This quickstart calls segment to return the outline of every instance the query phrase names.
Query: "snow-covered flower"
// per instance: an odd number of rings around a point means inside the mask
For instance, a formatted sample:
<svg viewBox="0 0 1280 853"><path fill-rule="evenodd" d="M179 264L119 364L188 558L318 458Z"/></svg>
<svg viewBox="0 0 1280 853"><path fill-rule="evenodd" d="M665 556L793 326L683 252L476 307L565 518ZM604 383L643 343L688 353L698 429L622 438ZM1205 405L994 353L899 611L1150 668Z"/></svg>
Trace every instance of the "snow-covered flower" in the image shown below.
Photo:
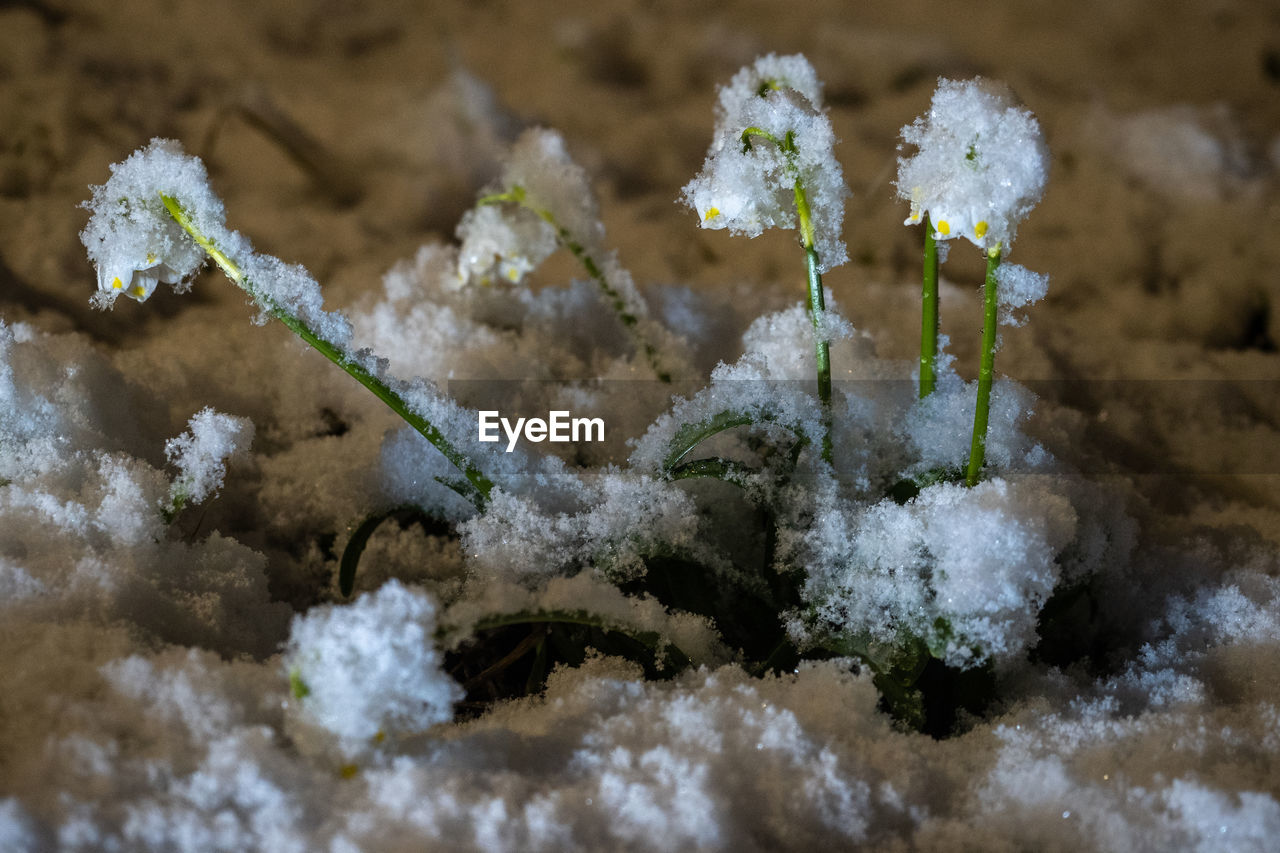
<svg viewBox="0 0 1280 853"><path fill-rule="evenodd" d="M174 197L205 235L224 235L225 213L221 202L209 187L207 173L200 159L185 154L179 142L155 139L121 163L112 165L112 175L105 185L92 187L93 198L83 205L93 213L80 237L98 271L98 292L93 301L100 307L110 306L121 293L142 302L150 297L160 282L171 284L180 291L206 260L205 250L170 216L160 196Z"/></svg>
<svg viewBox="0 0 1280 853"><path fill-rule="evenodd" d="M917 148L915 156L899 159L897 193L912 204L906 224L919 223L927 214L937 240L964 236L983 249L1009 248L1019 223L1042 197L1048 174L1049 155L1036 118L1018 106L1006 86L977 78L967 81L940 80L928 112L901 130L904 142Z"/></svg>
<svg viewBox="0 0 1280 853"><path fill-rule="evenodd" d="M556 230L531 210L511 204L485 204L468 211L460 222L456 232L461 242L458 258L458 279L460 284L472 282L488 285L497 280L519 283L557 249Z"/></svg>
<svg viewBox="0 0 1280 853"><path fill-rule="evenodd" d="M821 86L810 63L801 55L781 57L771 54L740 70L728 85L720 90L714 138L701 172L682 190L683 201L697 212L701 226L754 237L769 227L797 227L796 184L802 185L814 225L815 246L823 272L846 261L848 253L840 236L847 191L839 162L834 158L835 133L821 103Z"/></svg>
<svg viewBox="0 0 1280 853"><path fill-rule="evenodd" d="M183 276L180 272L161 260L153 253L149 252L142 258L107 252L104 260L100 261L97 267L99 291L112 297L121 293L143 302L153 294L159 283L176 284L182 281Z"/></svg>

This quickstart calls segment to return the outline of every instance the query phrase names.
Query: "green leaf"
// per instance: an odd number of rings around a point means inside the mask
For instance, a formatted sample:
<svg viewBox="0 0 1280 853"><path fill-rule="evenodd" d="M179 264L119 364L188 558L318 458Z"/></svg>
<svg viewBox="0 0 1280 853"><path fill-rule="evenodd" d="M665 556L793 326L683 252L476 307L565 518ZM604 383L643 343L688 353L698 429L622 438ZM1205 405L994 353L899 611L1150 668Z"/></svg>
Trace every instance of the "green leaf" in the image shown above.
<svg viewBox="0 0 1280 853"><path fill-rule="evenodd" d="M669 452L663 463L664 471L669 472L677 466L685 456L704 440L725 430L740 426L756 424L756 420L747 413L730 410L725 410L701 421L681 426L672 439Z"/></svg>
<svg viewBox="0 0 1280 853"><path fill-rule="evenodd" d="M289 681L291 694L295 699L300 701L310 695L311 691L307 684L302 679L300 673L297 669L292 669L289 673Z"/></svg>
<svg viewBox="0 0 1280 853"><path fill-rule="evenodd" d="M666 666L659 665L659 669L674 668L677 672L692 665L691 660L685 652L654 631L641 631L614 622L585 610L540 610L497 614L480 619L471 626L473 632L484 631L515 625L542 623L587 626L608 633L615 633L631 639L648 649L660 660L665 658ZM443 627L437 631L437 640L446 640L448 629Z"/></svg>
<svg viewBox="0 0 1280 853"><path fill-rule="evenodd" d="M748 479L760 471L735 461L718 457L709 457L681 463L670 470L669 475L672 480L706 477L715 478L734 485L745 487Z"/></svg>
<svg viewBox="0 0 1280 853"><path fill-rule="evenodd" d="M339 590L344 597L348 597L352 594L359 562L371 536L384 521L394 518L404 524L414 521L422 522L425 529L436 519L420 507L413 505L402 505L368 515L354 530L344 550L340 561L339 578Z"/></svg>

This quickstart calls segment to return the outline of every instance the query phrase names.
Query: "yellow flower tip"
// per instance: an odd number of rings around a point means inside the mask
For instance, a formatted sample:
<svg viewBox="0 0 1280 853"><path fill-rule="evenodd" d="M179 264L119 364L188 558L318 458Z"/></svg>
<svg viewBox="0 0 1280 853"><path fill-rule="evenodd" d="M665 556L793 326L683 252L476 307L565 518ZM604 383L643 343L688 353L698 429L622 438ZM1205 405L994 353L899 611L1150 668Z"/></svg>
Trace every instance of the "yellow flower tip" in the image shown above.
<svg viewBox="0 0 1280 853"><path fill-rule="evenodd" d="M380 729L374 736L374 742L380 744L385 741L386 737L386 733Z"/></svg>
<svg viewBox="0 0 1280 853"><path fill-rule="evenodd" d="M124 285L121 279L118 276L113 279L112 284L112 290L120 290L124 288Z"/></svg>
<svg viewBox="0 0 1280 853"><path fill-rule="evenodd" d="M339 769L339 776L344 780L349 780L355 777L359 772L359 767L354 764L344 764Z"/></svg>
<svg viewBox="0 0 1280 853"><path fill-rule="evenodd" d="M510 282L515 283L519 281L520 271L513 266L509 266L506 271L505 275Z"/></svg>
<svg viewBox="0 0 1280 853"><path fill-rule="evenodd" d="M156 255L152 253L147 253L146 260L147 264L154 264L158 261Z"/></svg>
<svg viewBox="0 0 1280 853"><path fill-rule="evenodd" d="M975 234L980 239L986 236L989 226L986 221L978 221L975 226Z"/></svg>
<svg viewBox="0 0 1280 853"><path fill-rule="evenodd" d="M718 208L713 206L707 210L704 216L704 221L709 221L714 218L720 216L721 212Z"/></svg>
<svg viewBox="0 0 1280 853"><path fill-rule="evenodd" d="M147 295L146 289L140 285L135 285L130 292L136 297L140 299L145 299Z"/></svg>
<svg viewBox="0 0 1280 853"><path fill-rule="evenodd" d="M949 224L946 220L939 220L936 225L936 229L939 234L946 236L950 234L951 228Z"/></svg>

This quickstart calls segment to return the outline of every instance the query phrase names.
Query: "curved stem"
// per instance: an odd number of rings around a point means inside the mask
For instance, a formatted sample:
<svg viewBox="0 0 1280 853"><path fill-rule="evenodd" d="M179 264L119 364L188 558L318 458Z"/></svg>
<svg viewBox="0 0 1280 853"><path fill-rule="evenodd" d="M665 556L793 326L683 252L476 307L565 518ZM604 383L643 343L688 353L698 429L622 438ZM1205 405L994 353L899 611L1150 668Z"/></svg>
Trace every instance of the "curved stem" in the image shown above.
<svg viewBox="0 0 1280 853"><path fill-rule="evenodd" d="M751 137L758 137L772 143L791 158L796 152L793 131L788 131L782 140L778 139L776 135L759 127L752 126L745 129L740 135L744 152L751 150Z"/></svg>
<svg viewBox="0 0 1280 853"><path fill-rule="evenodd" d="M560 224L551 211L530 203L522 187L516 186L510 191L483 196L477 201L478 205L514 203L536 214L554 229L558 243L572 254L599 288L632 338L636 348L644 354L656 376L662 383L670 383L672 379L670 372L663 368L657 347L647 339L639 327L639 319L627 304L626 298L609 282L602 268L568 229Z"/></svg>
<svg viewBox="0 0 1280 853"><path fill-rule="evenodd" d="M684 457L703 441L720 432L739 426L755 424L758 420L748 413L731 410L727 410L695 423L682 425L672 438L670 451L663 462L663 470L669 474L680 464Z"/></svg>
<svg viewBox="0 0 1280 853"><path fill-rule="evenodd" d="M919 374L919 398L923 399L933 392L936 386L935 363L937 354L939 325L938 276L939 272L937 246L931 222L926 214L923 222L925 235L922 282L922 311Z"/></svg>
<svg viewBox="0 0 1280 853"><path fill-rule="evenodd" d="M471 627L472 633L515 625L546 623L560 623L592 627L603 631L619 633L632 639L656 653L666 653L671 665L681 669L692 665L689 656L673 643L663 639L659 632L634 630L617 624L584 610L546 610L492 615L475 622ZM436 633L437 640L446 641L448 630L441 627Z"/></svg>
<svg viewBox="0 0 1280 853"><path fill-rule="evenodd" d="M785 156L789 172L795 176L793 190L802 245L805 251L810 310L815 336L815 349L818 390L824 413L824 431L821 456L829 464L833 463L831 398L832 394L829 351L829 342L823 332L824 298L813 221L805 187L795 165L797 150L793 131L789 129L781 140L774 133L752 125L743 130L740 136L744 153L751 150L753 137L758 137L774 144Z"/></svg>
<svg viewBox="0 0 1280 853"><path fill-rule="evenodd" d="M743 488L747 487L749 478L759 472L737 461L718 457L711 457L689 461L676 466L670 470L669 475L673 481L687 479L707 477L717 479Z"/></svg>
<svg viewBox="0 0 1280 853"><path fill-rule="evenodd" d="M977 484L984 461L985 449L993 375L997 328L997 288L996 273L1001 260L1001 247L997 245L988 251L987 266L984 288L984 318L981 359L973 433L965 483L971 487Z"/></svg>
<svg viewBox="0 0 1280 853"><path fill-rule="evenodd" d="M466 477L467 489L458 491L478 509L483 510L493 486L492 482L430 422L412 410L397 392L363 366L350 360L341 347L322 337L299 318L290 313L247 278L243 270L194 224L178 201L161 193L160 197L168 213L196 242L232 282L246 292L269 313L315 349L358 381L419 432L449 460Z"/></svg>

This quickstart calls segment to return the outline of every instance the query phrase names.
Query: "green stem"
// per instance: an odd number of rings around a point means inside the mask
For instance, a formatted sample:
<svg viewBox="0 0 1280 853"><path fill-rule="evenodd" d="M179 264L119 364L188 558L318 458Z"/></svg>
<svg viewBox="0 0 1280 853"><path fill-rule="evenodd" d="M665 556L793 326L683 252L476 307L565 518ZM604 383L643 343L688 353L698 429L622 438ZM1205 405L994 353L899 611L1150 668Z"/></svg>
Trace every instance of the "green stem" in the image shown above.
<svg viewBox="0 0 1280 853"><path fill-rule="evenodd" d="M785 155L789 171L795 175L793 190L802 245L805 251L810 311L815 334L816 367L819 397L823 407L824 431L821 457L829 464L833 463L831 402L832 394L829 351L829 341L821 334L822 320L825 309L821 275L819 271L819 258L815 248L816 239L811 212L803 182L795 165L795 158L798 153L793 130L788 130L782 139L762 128L752 126L743 130L740 136L744 152L751 150L753 137L758 137L774 144Z"/></svg>
<svg viewBox="0 0 1280 853"><path fill-rule="evenodd" d="M819 258L815 248L815 235L806 194L801 180L797 178L794 185L794 192L803 247L805 252L810 313L815 335L816 368L819 398L822 405L824 422L824 433L822 441L822 458L829 464L833 463L832 433L832 386L829 347L829 343L822 331L825 304L821 274L819 270Z"/></svg>
<svg viewBox="0 0 1280 853"><path fill-rule="evenodd" d="M325 339L252 283L240 267L194 224L185 210L176 199L162 193L160 197L166 209L174 219L196 242L233 283L242 289L269 313L315 349L362 384L420 433L463 473L469 487L459 492L479 510L483 510L494 484L431 423L411 409L399 394L361 365L351 361L341 347Z"/></svg>
<svg viewBox="0 0 1280 853"><path fill-rule="evenodd" d="M518 186L509 191L483 196L477 201L478 205L513 203L533 212L550 225L554 230L559 244L570 252L597 285L631 337L636 348L644 354L656 376L662 383L670 383L672 379L670 372L663 368L657 347L645 337L639 326L639 318L628 308L625 298L609 282L603 270L582 244L563 226L558 222L551 211L537 206L528 201L527 196L522 187Z"/></svg>
<svg viewBox="0 0 1280 853"><path fill-rule="evenodd" d="M933 392L936 386L935 365L938 344L939 322L938 283L938 261L937 246L932 225L926 214L923 222L925 236L922 284L922 312L919 384L919 398L923 399Z"/></svg>
<svg viewBox="0 0 1280 853"><path fill-rule="evenodd" d="M971 487L977 484L984 460L993 375L997 328L997 288L996 273L1001 260L1001 247L997 245L988 251L987 266L984 288L984 317L981 360L978 383L978 393L975 411L974 427L966 476L966 485Z"/></svg>

